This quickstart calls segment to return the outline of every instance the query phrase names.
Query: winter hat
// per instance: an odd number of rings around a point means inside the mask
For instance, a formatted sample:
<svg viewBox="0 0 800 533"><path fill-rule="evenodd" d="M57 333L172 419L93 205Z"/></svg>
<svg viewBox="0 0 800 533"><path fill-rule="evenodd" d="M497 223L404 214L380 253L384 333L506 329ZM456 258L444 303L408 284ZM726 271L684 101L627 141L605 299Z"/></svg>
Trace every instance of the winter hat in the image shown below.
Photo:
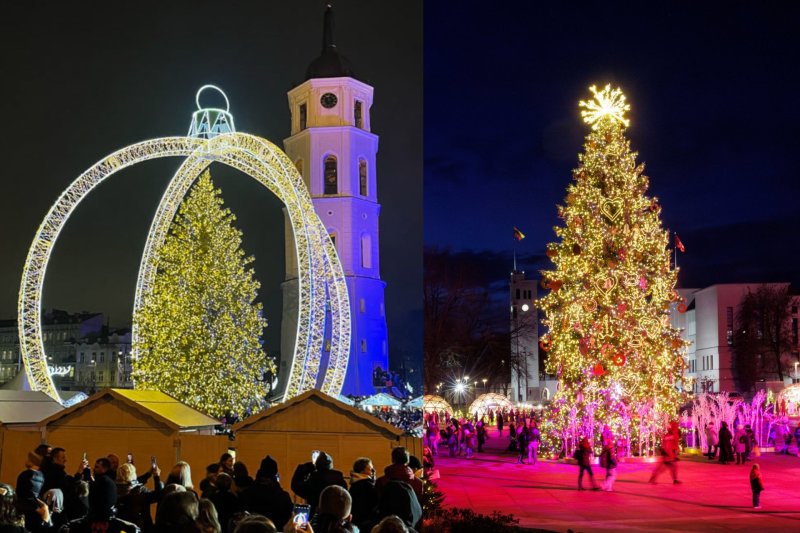
<svg viewBox="0 0 800 533"><path fill-rule="evenodd" d="M278 473L278 467L277 463L271 456L267 455L260 463L260 467L257 473L257 478L274 478Z"/></svg>
<svg viewBox="0 0 800 533"><path fill-rule="evenodd" d="M323 451L318 456L315 463L316 468L320 470L331 470L333 467L333 461L330 455Z"/></svg>
<svg viewBox="0 0 800 533"><path fill-rule="evenodd" d="M114 481L109 476L101 475L96 478L90 485L90 489L88 498L90 514L95 517L111 517L114 513L114 506L117 500L117 489Z"/></svg>

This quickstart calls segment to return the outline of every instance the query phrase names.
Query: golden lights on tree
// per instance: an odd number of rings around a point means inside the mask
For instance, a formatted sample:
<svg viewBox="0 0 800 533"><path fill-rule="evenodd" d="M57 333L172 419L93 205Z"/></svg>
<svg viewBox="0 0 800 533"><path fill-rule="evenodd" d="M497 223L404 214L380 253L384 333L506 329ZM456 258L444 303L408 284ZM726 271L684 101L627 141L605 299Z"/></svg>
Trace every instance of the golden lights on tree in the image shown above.
<svg viewBox="0 0 800 533"><path fill-rule="evenodd" d="M235 216L224 206L219 190L215 189L209 173L204 172L181 205L167 238L157 253L157 269L152 292L147 296L137 317L140 330L140 356L133 361L133 377L137 388L160 390L212 416L220 417L229 412L240 415L262 407L267 388L264 376L267 371L276 372L275 364L265 356L261 343L261 336L267 324L262 315L262 305L255 302L260 284L253 278L252 257L246 257L241 247L241 232L234 227Z"/></svg>
<svg viewBox="0 0 800 533"><path fill-rule="evenodd" d="M558 376L559 387L552 404L553 412L545 433L552 445L571 447L579 437L598 435L606 423L630 445L651 448L666 419L676 416L681 397L679 390L685 365L683 355L685 344L677 329L670 326L670 305L681 300L675 289L677 273L670 264L669 235L661 226L659 200L646 195L649 181L623 133L629 122L624 113L630 109L621 91L607 86L601 91L592 86L593 100L580 102L585 123L592 125L563 205L557 207L562 224L554 228L558 241L548 245L547 253L555 268L544 272L542 284L551 291L539 301L549 331L541 342L547 349L547 371Z"/></svg>

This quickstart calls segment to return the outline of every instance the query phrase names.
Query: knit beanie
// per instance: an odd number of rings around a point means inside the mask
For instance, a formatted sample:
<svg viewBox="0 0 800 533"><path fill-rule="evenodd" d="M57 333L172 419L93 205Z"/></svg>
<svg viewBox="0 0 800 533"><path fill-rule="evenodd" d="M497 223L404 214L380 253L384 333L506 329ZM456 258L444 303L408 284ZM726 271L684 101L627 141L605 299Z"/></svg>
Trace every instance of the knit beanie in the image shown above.
<svg viewBox="0 0 800 533"><path fill-rule="evenodd" d="M256 475L259 478L274 478L278 473L278 466L276 461L272 457L268 455L261 462L260 467Z"/></svg>
<svg viewBox="0 0 800 533"><path fill-rule="evenodd" d="M117 499L117 489L113 480L106 475L99 475L90 485L90 489L88 498L90 514L95 517L107 518L113 515L115 506Z"/></svg>
<svg viewBox="0 0 800 533"><path fill-rule="evenodd" d="M320 452L316 460L315 465L318 470L331 470L333 467L333 461L330 455L325 452Z"/></svg>

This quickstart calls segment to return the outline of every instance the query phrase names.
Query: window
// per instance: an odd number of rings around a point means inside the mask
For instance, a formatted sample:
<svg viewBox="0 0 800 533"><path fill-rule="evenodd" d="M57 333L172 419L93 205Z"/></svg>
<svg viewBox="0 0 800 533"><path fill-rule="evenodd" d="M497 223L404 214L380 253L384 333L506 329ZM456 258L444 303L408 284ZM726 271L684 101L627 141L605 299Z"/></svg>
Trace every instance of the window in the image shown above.
<svg viewBox="0 0 800 533"><path fill-rule="evenodd" d="M307 127L307 105L308 104L304 103L299 105L299 129L304 131Z"/></svg>
<svg viewBox="0 0 800 533"><path fill-rule="evenodd" d="M362 267L367 269L371 268L371 236L366 233L361 235L361 257Z"/></svg>
<svg viewBox="0 0 800 533"><path fill-rule="evenodd" d="M733 345L733 307L727 307L726 310L727 332L726 336L728 345Z"/></svg>
<svg viewBox="0 0 800 533"><path fill-rule="evenodd" d="M367 351L367 344L366 339L362 339L361 342L361 352L364 353Z"/></svg>
<svg viewBox="0 0 800 533"><path fill-rule="evenodd" d="M104 380L104 373L103 371L99 371L98 374L98 381L101 382Z"/></svg>
<svg viewBox="0 0 800 533"><path fill-rule="evenodd" d="M515 299L517 299L517 300L521 298L521 293L520 289L516 289L516 295Z"/></svg>
<svg viewBox="0 0 800 533"><path fill-rule="evenodd" d="M115 382L116 375L114 371L110 372L110 379L111 383L115 383Z"/></svg>
<svg viewBox="0 0 800 533"><path fill-rule="evenodd" d="M104 363L105 361L105 357L103 352L102 351L99 360L100 363Z"/></svg>
<svg viewBox="0 0 800 533"><path fill-rule="evenodd" d="M324 159L324 194L329 195L334 195L338 193L338 176L337 161L336 157L329 155Z"/></svg>
<svg viewBox="0 0 800 533"><path fill-rule="evenodd" d="M795 345L799 344L798 343L798 318L794 317L792 319L791 333L792 335L792 343Z"/></svg>
<svg viewBox="0 0 800 533"><path fill-rule="evenodd" d="M361 101L355 99L354 110L354 121L355 127L359 128L363 128L363 115L362 117L363 109L363 105Z"/></svg>
<svg viewBox="0 0 800 533"><path fill-rule="evenodd" d="M363 159L359 159L359 194L366 197L368 193L367 188L367 162Z"/></svg>
<svg viewBox="0 0 800 533"><path fill-rule="evenodd" d="M360 310L361 313L365 313L365 299L363 298L361 298L359 302L359 306Z"/></svg>

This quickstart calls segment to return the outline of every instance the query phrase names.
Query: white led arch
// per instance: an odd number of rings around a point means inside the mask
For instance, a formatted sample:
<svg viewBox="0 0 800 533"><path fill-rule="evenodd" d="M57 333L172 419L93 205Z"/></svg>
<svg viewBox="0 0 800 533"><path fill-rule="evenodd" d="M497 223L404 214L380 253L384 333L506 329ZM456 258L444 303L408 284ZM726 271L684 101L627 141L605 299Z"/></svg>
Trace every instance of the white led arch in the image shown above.
<svg viewBox="0 0 800 533"><path fill-rule="evenodd" d="M133 356L139 356L137 316L145 297L150 293L156 271L156 254L184 196L200 173L214 161L236 168L268 188L284 203L294 235L298 269L299 305L295 349L284 395L285 400L316 387L321 367L327 310L331 321L329 358L321 386L323 392L334 396L341 391L348 364L351 331L349 297L341 263L325 228L317 215L305 184L288 157L269 141L249 134L214 130L215 123L207 123L205 130L196 120L212 118L201 110L194 114L191 132L196 136L160 138L141 142L114 152L84 172L60 195L37 231L25 262L18 304L20 347L27 376L33 390L40 390L60 401L47 366L41 331L41 298L46 270L55 241L72 212L93 188L118 171L140 162L163 157L182 156L185 160L167 187L150 228L137 279L132 336ZM234 123L227 110L211 110L228 114L222 121L232 129Z"/></svg>

